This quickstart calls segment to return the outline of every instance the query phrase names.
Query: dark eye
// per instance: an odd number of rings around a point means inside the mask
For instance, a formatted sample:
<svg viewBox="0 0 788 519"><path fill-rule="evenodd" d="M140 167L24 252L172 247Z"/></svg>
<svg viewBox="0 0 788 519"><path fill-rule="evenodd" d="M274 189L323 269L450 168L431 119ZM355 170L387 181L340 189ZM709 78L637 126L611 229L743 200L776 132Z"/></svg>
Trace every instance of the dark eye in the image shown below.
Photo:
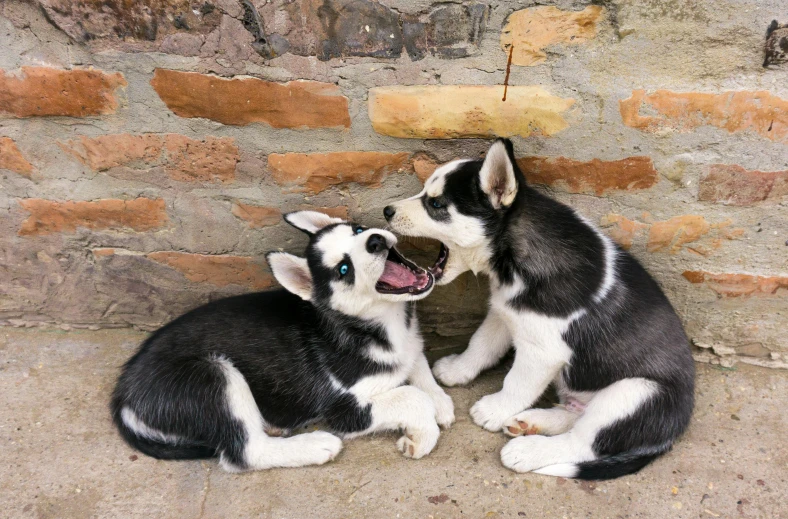
<svg viewBox="0 0 788 519"><path fill-rule="evenodd" d="M349 270L349 268L348 264L344 263L340 264L338 271L339 269L340 276L343 276L347 274Z"/></svg>
<svg viewBox="0 0 788 519"><path fill-rule="evenodd" d="M438 209L443 207L443 204L436 198L432 198L430 202L430 205L435 208Z"/></svg>

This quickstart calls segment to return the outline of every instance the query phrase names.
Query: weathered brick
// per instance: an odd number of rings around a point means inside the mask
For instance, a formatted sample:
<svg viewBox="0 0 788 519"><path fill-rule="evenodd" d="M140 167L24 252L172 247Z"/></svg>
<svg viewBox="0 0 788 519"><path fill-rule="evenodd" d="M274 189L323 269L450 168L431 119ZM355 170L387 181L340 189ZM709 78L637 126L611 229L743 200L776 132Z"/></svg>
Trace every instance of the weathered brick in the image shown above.
<svg viewBox="0 0 788 519"><path fill-rule="evenodd" d="M546 60L546 54L543 49L547 46L560 43L579 44L594 38L596 34L596 23L605 11L601 6L591 5L580 11L564 11L552 6L541 6L519 10L510 14L501 33L501 48L508 53L513 44L512 64L524 66L538 65Z"/></svg>
<svg viewBox="0 0 788 519"><path fill-rule="evenodd" d="M437 160L424 153L416 153L411 160L414 171L422 183L426 181L440 164Z"/></svg>
<svg viewBox="0 0 788 519"><path fill-rule="evenodd" d="M629 249L637 236L647 233L646 250L650 252L660 252L665 251L674 254L684 250L705 256L720 248L725 241L736 239L744 233L743 229L731 228L732 223L729 219L718 223L710 223L701 215L682 215L663 221L652 221L649 214L642 215L646 222L635 221L618 214L608 214L600 219L600 224L603 228L607 228L609 235L625 249Z"/></svg>
<svg viewBox="0 0 788 519"><path fill-rule="evenodd" d="M259 228L266 227L278 224L282 218L282 213L280 209L275 207L270 207L258 206L236 202L232 208L232 214L248 223L250 228Z"/></svg>
<svg viewBox="0 0 788 519"><path fill-rule="evenodd" d="M599 195L611 190L623 190L648 189L658 182L658 176L650 157L637 156L614 161L604 161L597 159L589 161L578 161L562 157L524 157L516 161L525 174L528 182L558 187L573 193L592 193Z"/></svg>
<svg viewBox="0 0 788 519"><path fill-rule="evenodd" d="M321 192L331 186L351 182L371 187L378 187L383 179L390 174L400 171L410 170L409 160L410 154L406 153L362 152L337 152L327 153L303 154L299 153L271 154L268 158L269 169L277 183L294 191L304 191L314 194Z"/></svg>
<svg viewBox="0 0 788 519"><path fill-rule="evenodd" d="M209 2L196 2L188 0L159 0L139 2L126 2L95 0L38 0L39 4L53 24L78 42L91 42L103 39L137 41L135 40L151 41L177 31L206 32L218 25L222 13Z"/></svg>
<svg viewBox="0 0 788 519"><path fill-rule="evenodd" d="M765 276L737 273L712 273L704 271L686 271L681 275L693 284L704 283L722 297L736 297L780 295L784 296L788 295L788 276Z"/></svg>
<svg viewBox="0 0 788 519"><path fill-rule="evenodd" d="M180 181L209 181L216 180L225 182L234 180L236 165L240 159L238 148L234 144L234 139L227 137L218 138L210 136L201 141L177 134L146 134L140 135L117 134L90 138L82 136L78 139L60 143L60 147L72 154L94 171L104 171L120 166L147 169L158 166L163 166L170 177Z"/></svg>
<svg viewBox="0 0 788 519"><path fill-rule="evenodd" d="M18 117L45 116L65 116L80 117L113 113L119 105L115 94L116 88L128 85L121 73L106 73L99 70L89 69L64 70L45 67L22 67L21 72L13 73L0 69L0 113L6 113Z"/></svg>
<svg viewBox="0 0 788 519"><path fill-rule="evenodd" d="M270 287L274 284L274 278L264 267L255 262L254 258L241 256L219 255L208 255L169 251L160 251L147 254L148 258L167 265L181 272L188 280L199 283L208 283L218 286L237 285L249 287L255 289L264 289Z"/></svg>
<svg viewBox="0 0 788 519"><path fill-rule="evenodd" d="M51 234L56 232L73 233L80 227L90 229L131 229L137 231L148 231L162 227L168 220L164 199L137 198L132 200L106 199L91 201L56 201L40 199L20 199L19 204L31 214L21 225L18 234L22 236Z"/></svg>
<svg viewBox="0 0 788 519"><path fill-rule="evenodd" d="M18 148L16 144L12 139L5 137L0 137L0 169L6 169L22 175L29 178L33 170L33 166L27 161Z"/></svg>
<svg viewBox="0 0 788 519"><path fill-rule="evenodd" d="M707 172L700 179L698 199L704 201L720 202L728 205L747 206L769 199L776 200L788 195L788 171L766 172L754 170L749 170L737 165L714 164L709 167Z"/></svg>
<svg viewBox="0 0 788 519"><path fill-rule="evenodd" d="M629 250L631 247L637 234L643 229L648 229L649 225L632 220L618 214L609 214L601 218L600 225L604 228L609 228L608 232L611 238L619 244L624 250Z"/></svg>
<svg viewBox="0 0 788 519"><path fill-rule="evenodd" d="M559 132L569 126L562 114L574 104L574 100L553 96L539 86L509 86L506 101L502 101L503 86L459 85L444 86L401 86L373 88L369 93L369 116L376 132L395 137L433 139L464 138L484 138L519 135L525 137L535 133L548 136Z"/></svg>
<svg viewBox="0 0 788 519"><path fill-rule="evenodd" d="M620 112L625 125L647 131L655 131L665 129L677 131L687 131L707 124L724 129L731 133L740 132L753 132L772 141L788 143L788 101L773 95L767 91L731 91L718 94L693 92L680 93L664 90L659 90L652 94L646 94L646 90L635 90L630 98L620 101ZM644 112L655 115L640 115Z"/></svg>
<svg viewBox="0 0 788 519"><path fill-rule="evenodd" d="M275 128L303 128L350 127L348 99L341 95L339 88L334 84L311 81L293 81L286 83L277 83L254 78L228 79L210 75L156 68L151 84L168 108L181 117L192 118L199 117L213 120L230 125L245 125L255 122L263 122Z"/></svg>

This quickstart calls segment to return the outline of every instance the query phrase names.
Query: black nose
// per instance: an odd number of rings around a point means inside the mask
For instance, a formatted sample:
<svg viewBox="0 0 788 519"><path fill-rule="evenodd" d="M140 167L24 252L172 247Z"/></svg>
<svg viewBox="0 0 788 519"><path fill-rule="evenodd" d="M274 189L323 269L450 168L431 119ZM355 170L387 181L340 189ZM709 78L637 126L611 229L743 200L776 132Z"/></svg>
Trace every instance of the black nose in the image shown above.
<svg viewBox="0 0 788 519"><path fill-rule="evenodd" d="M386 206L383 211L384 215L387 220L389 220L395 215L396 211L395 207L390 206Z"/></svg>
<svg viewBox="0 0 788 519"><path fill-rule="evenodd" d="M366 248L369 253L379 253L383 251L388 249L386 241L384 237L378 234L374 234L369 237L367 241Z"/></svg>

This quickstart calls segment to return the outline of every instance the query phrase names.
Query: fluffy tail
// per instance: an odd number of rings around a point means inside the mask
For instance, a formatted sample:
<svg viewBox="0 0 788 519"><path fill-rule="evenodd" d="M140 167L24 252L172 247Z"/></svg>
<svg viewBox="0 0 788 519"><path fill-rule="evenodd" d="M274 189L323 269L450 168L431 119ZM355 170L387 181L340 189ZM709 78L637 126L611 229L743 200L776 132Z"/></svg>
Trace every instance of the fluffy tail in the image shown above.
<svg viewBox="0 0 788 519"><path fill-rule="evenodd" d="M157 459L172 460L181 460L204 459L216 457L216 449L202 445L181 442L177 443L169 443L141 436L128 427L122 418L121 407L113 402L112 409L113 420L124 440L132 447L147 455Z"/></svg>
<svg viewBox="0 0 788 519"><path fill-rule="evenodd" d="M637 472L670 449L668 447L659 449L641 449L576 464L559 464L547 466L534 471L540 474L586 480L604 480L613 479Z"/></svg>

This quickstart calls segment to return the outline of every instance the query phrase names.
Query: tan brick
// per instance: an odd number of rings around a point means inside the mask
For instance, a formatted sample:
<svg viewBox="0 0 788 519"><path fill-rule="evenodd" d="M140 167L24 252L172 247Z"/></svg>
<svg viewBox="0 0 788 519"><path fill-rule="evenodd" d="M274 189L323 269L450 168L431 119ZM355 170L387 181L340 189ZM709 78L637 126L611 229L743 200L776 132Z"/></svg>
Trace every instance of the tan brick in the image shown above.
<svg viewBox="0 0 788 519"><path fill-rule="evenodd" d="M369 93L368 112L375 132L395 137L429 139L509 137L517 135L525 137L534 134L549 136L561 131L569 125L562 115L574 104L574 100L553 96L540 86L509 86L506 101L501 101L504 86L458 85L434 86L400 86L372 88Z"/></svg>
<svg viewBox="0 0 788 519"><path fill-rule="evenodd" d="M148 258L171 267L181 272L188 280L199 283L208 283L218 286L237 285L249 287L255 289L264 289L270 287L274 284L274 278L264 267L257 263L250 257L223 255L208 255L178 252L160 251L147 254Z"/></svg>
<svg viewBox="0 0 788 519"><path fill-rule="evenodd" d="M19 117L44 116L65 116L80 117L114 113L118 106L115 92L117 88L128 85L121 73L106 73L100 70L86 69L63 70L45 67L22 67L20 72L14 73L0 69L0 113L6 113Z"/></svg>
<svg viewBox="0 0 788 519"><path fill-rule="evenodd" d="M652 161L649 157L637 156L614 161L604 161L597 159L589 161L578 161L562 157L526 157L518 159L518 164L525 174L528 182L553 186L574 193L592 193L599 195L611 190L630 190L651 188L659 179Z"/></svg>
<svg viewBox="0 0 788 519"><path fill-rule="evenodd" d="M234 139L227 137L218 138L209 136L202 140L195 140L179 134L145 134L141 135L117 134L90 138L82 136L78 139L57 144L95 171L104 171L120 166L147 169L158 166L163 166L170 177L179 181L232 181L235 176L236 165L240 159L238 148L234 144Z"/></svg>
<svg viewBox="0 0 788 519"><path fill-rule="evenodd" d="M769 199L778 200L788 195L788 171L767 172L747 170L737 165L714 164L710 166L707 172L701 177L698 196L698 200L718 202L728 205L747 206Z"/></svg>
<svg viewBox="0 0 788 519"><path fill-rule="evenodd" d="M649 214L644 214L645 222L632 220L618 214L609 214L601 218L600 225L608 230L609 235L625 249L629 249L637 237L643 234L647 235L646 248L648 252L668 252L674 255L682 250L705 256L720 248L725 241L737 239L744 233L743 229L731 228L732 223L730 219L717 223L710 223L701 215L685 215L677 216L665 221L651 221Z"/></svg>
<svg viewBox="0 0 788 519"><path fill-rule="evenodd" d="M268 155L268 165L275 181L293 191L304 191L314 194L321 192L331 186L346 183L356 183L369 187L378 187L386 176L399 171L412 171L409 162L410 153L358 152L337 152L306 154L296 153L274 154Z"/></svg>
<svg viewBox="0 0 788 519"><path fill-rule="evenodd" d="M30 178L34 166L27 161L18 148L16 144L12 139L5 137L0 137L0 169L6 169Z"/></svg>
<svg viewBox="0 0 788 519"><path fill-rule="evenodd" d="M772 141L788 143L788 101L773 95L767 91L731 91L718 94L690 92L680 93L664 90L659 90L652 94L646 94L646 90L635 90L630 98L620 101L620 112L625 125L647 131L667 130L688 131L701 126L709 125L724 129L731 133L740 132L753 132ZM650 115L640 115L643 111Z"/></svg>
<svg viewBox="0 0 788 519"><path fill-rule="evenodd" d="M137 231L147 231L160 228L168 221L164 200L160 199L137 198L132 200L106 199L91 201L56 201L40 199L20 199L19 204L31 214L22 224L18 232L20 236L52 234L57 232L72 233L79 227L96 230L105 229L129 229Z"/></svg>
<svg viewBox="0 0 788 519"><path fill-rule="evenodd" d="M536 65L545 61L546 55L543 49L547 46L560 43L567 44L577 44L584 43L596 36L596 24L605 10L600 6L589 6L581 11L564 11L552 6L541 6L519 10L510 14L501 33L501 48L508 53L513 44L512 64L524 66Z"/></svg>
<svg viewBox="0 0 788 519"><path fill-rule="evenodd" d="M268 207L245 204L237 201L232 208L232 214L241 219L246 221L250 228L259 228L271 226L278 224L282 219L282 214L281 210L275 207Z"/></svg>
<svg viewBox="0 0 788 519"><path fill-rule="evenodd" d="M681 275L694 284L705 284L722 297L740 297L757 296L788 295L788 276L764 276L736 273L712 273L704 271L686 271Z"/></svg>
<svg viewBox="0 0 788 519"><path fill-rule="evenodd" d="M347 98L341 95L339 88L335 84L309 81L293 81L286 83L277 83L254 78L227 79L211 75L162 69L156 69L151 84L168 108L181 117L193 118L197 117L206 118L230 125L245 125L256 122L263 122L275 128L301 128L350 127Z"/></svg>

